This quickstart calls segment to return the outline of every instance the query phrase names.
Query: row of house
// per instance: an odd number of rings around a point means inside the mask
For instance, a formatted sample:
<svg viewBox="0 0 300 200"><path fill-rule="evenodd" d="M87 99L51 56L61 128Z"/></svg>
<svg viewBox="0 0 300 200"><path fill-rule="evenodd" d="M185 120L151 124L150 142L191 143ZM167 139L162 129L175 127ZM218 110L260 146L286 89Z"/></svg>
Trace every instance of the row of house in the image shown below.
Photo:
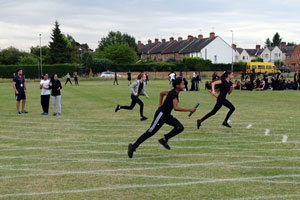
<svg viewBox="0 0 300 200"><path fill-rule="evenodd" d="M233 49L235 49L235 61L240 62L238 61L247 62L251 62L252 59L256 58L260 58L265 62L269 62L274 63L277 61L282 61L285 65L293 70L297 69L299 67L300 61L300 45L292 46L287 46L285 42L282 42L280 46L270 47L261 48L260 45L256 45L256 49L246 49L238 48L233 43Z"/></svg>
<svg viewBox="0 0 300 200"><path fill-rule="evenodd" d="M154 42L148 39L148 44L145 45L138 41L138 53L141 60L149 59L160 61L166 61L170 59L181 59L184 57L197 57L210 60L214 63L231 63L232 61L235 50L219 36L215 36L215 33L211 32L207 38L204 38L203 35L199 35L197 38L190 35L184 40L180 36L176 41L173 36L167 42L165 38L160 41L156 38Z"/></svg>
<svg viewBox="0 0 300 200"><path fill-rule="evenodd" d="M220 36L216 36L214 32L211 32L207 38L204 38L202 34L198 35L198 37L194 37L190 35L184 40L181 36L176 40L171 36L168 41L165 39L160 40L155 38L154 42L148 39L148 43L144 45L141 41L138 41L138 52L140 60L146 60L148 59L160 61L165 61L172 59L180 60L184 57L197 57L210 60L213 63L223 63L227 64L233 62L251 62L252 59L257 58L261 58L265 62L270 62L274 63L279 60L281 61L292 70L299 68L300 62L300 45L292 46L287 46L284 42L278 47L268 47L262 48L259 44L253 49L245 49L239 48L234 44L230 45L223 40Z"/></svg>

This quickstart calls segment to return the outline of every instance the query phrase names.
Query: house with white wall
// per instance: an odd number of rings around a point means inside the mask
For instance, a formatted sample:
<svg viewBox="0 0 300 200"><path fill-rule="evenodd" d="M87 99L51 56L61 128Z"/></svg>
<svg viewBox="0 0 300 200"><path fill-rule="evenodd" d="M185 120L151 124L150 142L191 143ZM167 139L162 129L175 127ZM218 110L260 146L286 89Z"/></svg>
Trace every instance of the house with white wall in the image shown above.
<svg viewBox="0 0 300 200"><path fill-rule="evenodd" d="M263 52L261 53L260 58L262 58L264 62L269 62L273 63L278 60L285 61L285 56L281 50L278 46L274 46L276 47L268 47L264 48Z"/></svg>
<svg viewBox="0 0 300 200"><path fill-rule="evenodd" d="M198 36L198 39L194 40L195 41L183 49L178 53L183 54L189 54L189 57L197 57L202 58L206 60L210 60L213 63L223 63L227 64L233 62L231 61L235 62L235 50L219 36L215 36L215 33L210 33L209 38L205 38L201 35Z"/></svg>

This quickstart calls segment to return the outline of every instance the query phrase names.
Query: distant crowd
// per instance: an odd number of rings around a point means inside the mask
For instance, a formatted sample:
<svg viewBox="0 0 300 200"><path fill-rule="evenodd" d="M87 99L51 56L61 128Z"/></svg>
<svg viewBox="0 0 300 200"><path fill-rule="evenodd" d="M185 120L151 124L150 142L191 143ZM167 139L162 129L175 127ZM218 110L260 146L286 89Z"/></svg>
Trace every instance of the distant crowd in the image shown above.
<svg viewBox="0 0 300 200"><path fill-rule="evenodd" d="M299 70L295 72L293 80L288 80L280 73L275 73L277 74L271 76L268 72L262 74L260 73L256 74L254 73L248 74L248 75L243 72L241 72L241 80L237 80L235 81L236 85L235 89L252 91L253 90L261 91L268 90L296 90L300 89L299 84L300 86L300 70ZM219 75L215 72L212 76L212 81L219 79ZM207 81L205 85L206 90L207 89L211 89L210 83L212 82Z"/></svg>

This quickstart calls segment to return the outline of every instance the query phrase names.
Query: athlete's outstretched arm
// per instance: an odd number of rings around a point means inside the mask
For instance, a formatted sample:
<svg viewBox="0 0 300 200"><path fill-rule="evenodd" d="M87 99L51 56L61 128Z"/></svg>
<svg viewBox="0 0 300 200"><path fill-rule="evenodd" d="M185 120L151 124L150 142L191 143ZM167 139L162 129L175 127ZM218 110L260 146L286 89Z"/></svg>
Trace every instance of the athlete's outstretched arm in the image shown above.
<svg viewBox="0 0 300 200"><path fill-rule="evenodd" d="M160 108L162 105L164 96L168 95L169 91L162 91L161 93L160 91L159 105Z"/></svg>
<svg viewBox="0 0 300 200"><path fill-rule="evenodd" d="M196 108L182 108L178 106L178 100L179 99L175 98L173 100L173 107L175 111L186 112L195 112L196 110Z"/></svg>

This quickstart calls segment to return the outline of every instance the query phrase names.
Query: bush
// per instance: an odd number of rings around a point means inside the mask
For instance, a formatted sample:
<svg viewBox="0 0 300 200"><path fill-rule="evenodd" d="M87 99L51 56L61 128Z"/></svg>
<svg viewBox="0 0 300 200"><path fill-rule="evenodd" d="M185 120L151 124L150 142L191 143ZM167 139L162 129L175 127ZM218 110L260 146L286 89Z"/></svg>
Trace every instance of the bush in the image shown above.
<svg viewBox="0 0 300 200"><path fill-rule="evenodd" d="M113 63L109 59L101 58L93 58L92 60L90 56L87 62L87 66L92 69L93 74L94 73L97 73L109 70L112 70L111 67Z"/></svg>
<svg viewBox="0 0 300 200"><path fill-rule="evenodd" d="M16 73L17 69L23 69L23 74L24 74L26 78L39 78L40 76L40 70L38 66L39 65L0 65L0 78L12 78L13 73ZM43 65L43 73L48 73L49 75L50 76L54 74L54 73L58 74L59 77L65 76L68 72L72 74L76 71L78 66L74 64L55 64L51 65Z"/></svg>

